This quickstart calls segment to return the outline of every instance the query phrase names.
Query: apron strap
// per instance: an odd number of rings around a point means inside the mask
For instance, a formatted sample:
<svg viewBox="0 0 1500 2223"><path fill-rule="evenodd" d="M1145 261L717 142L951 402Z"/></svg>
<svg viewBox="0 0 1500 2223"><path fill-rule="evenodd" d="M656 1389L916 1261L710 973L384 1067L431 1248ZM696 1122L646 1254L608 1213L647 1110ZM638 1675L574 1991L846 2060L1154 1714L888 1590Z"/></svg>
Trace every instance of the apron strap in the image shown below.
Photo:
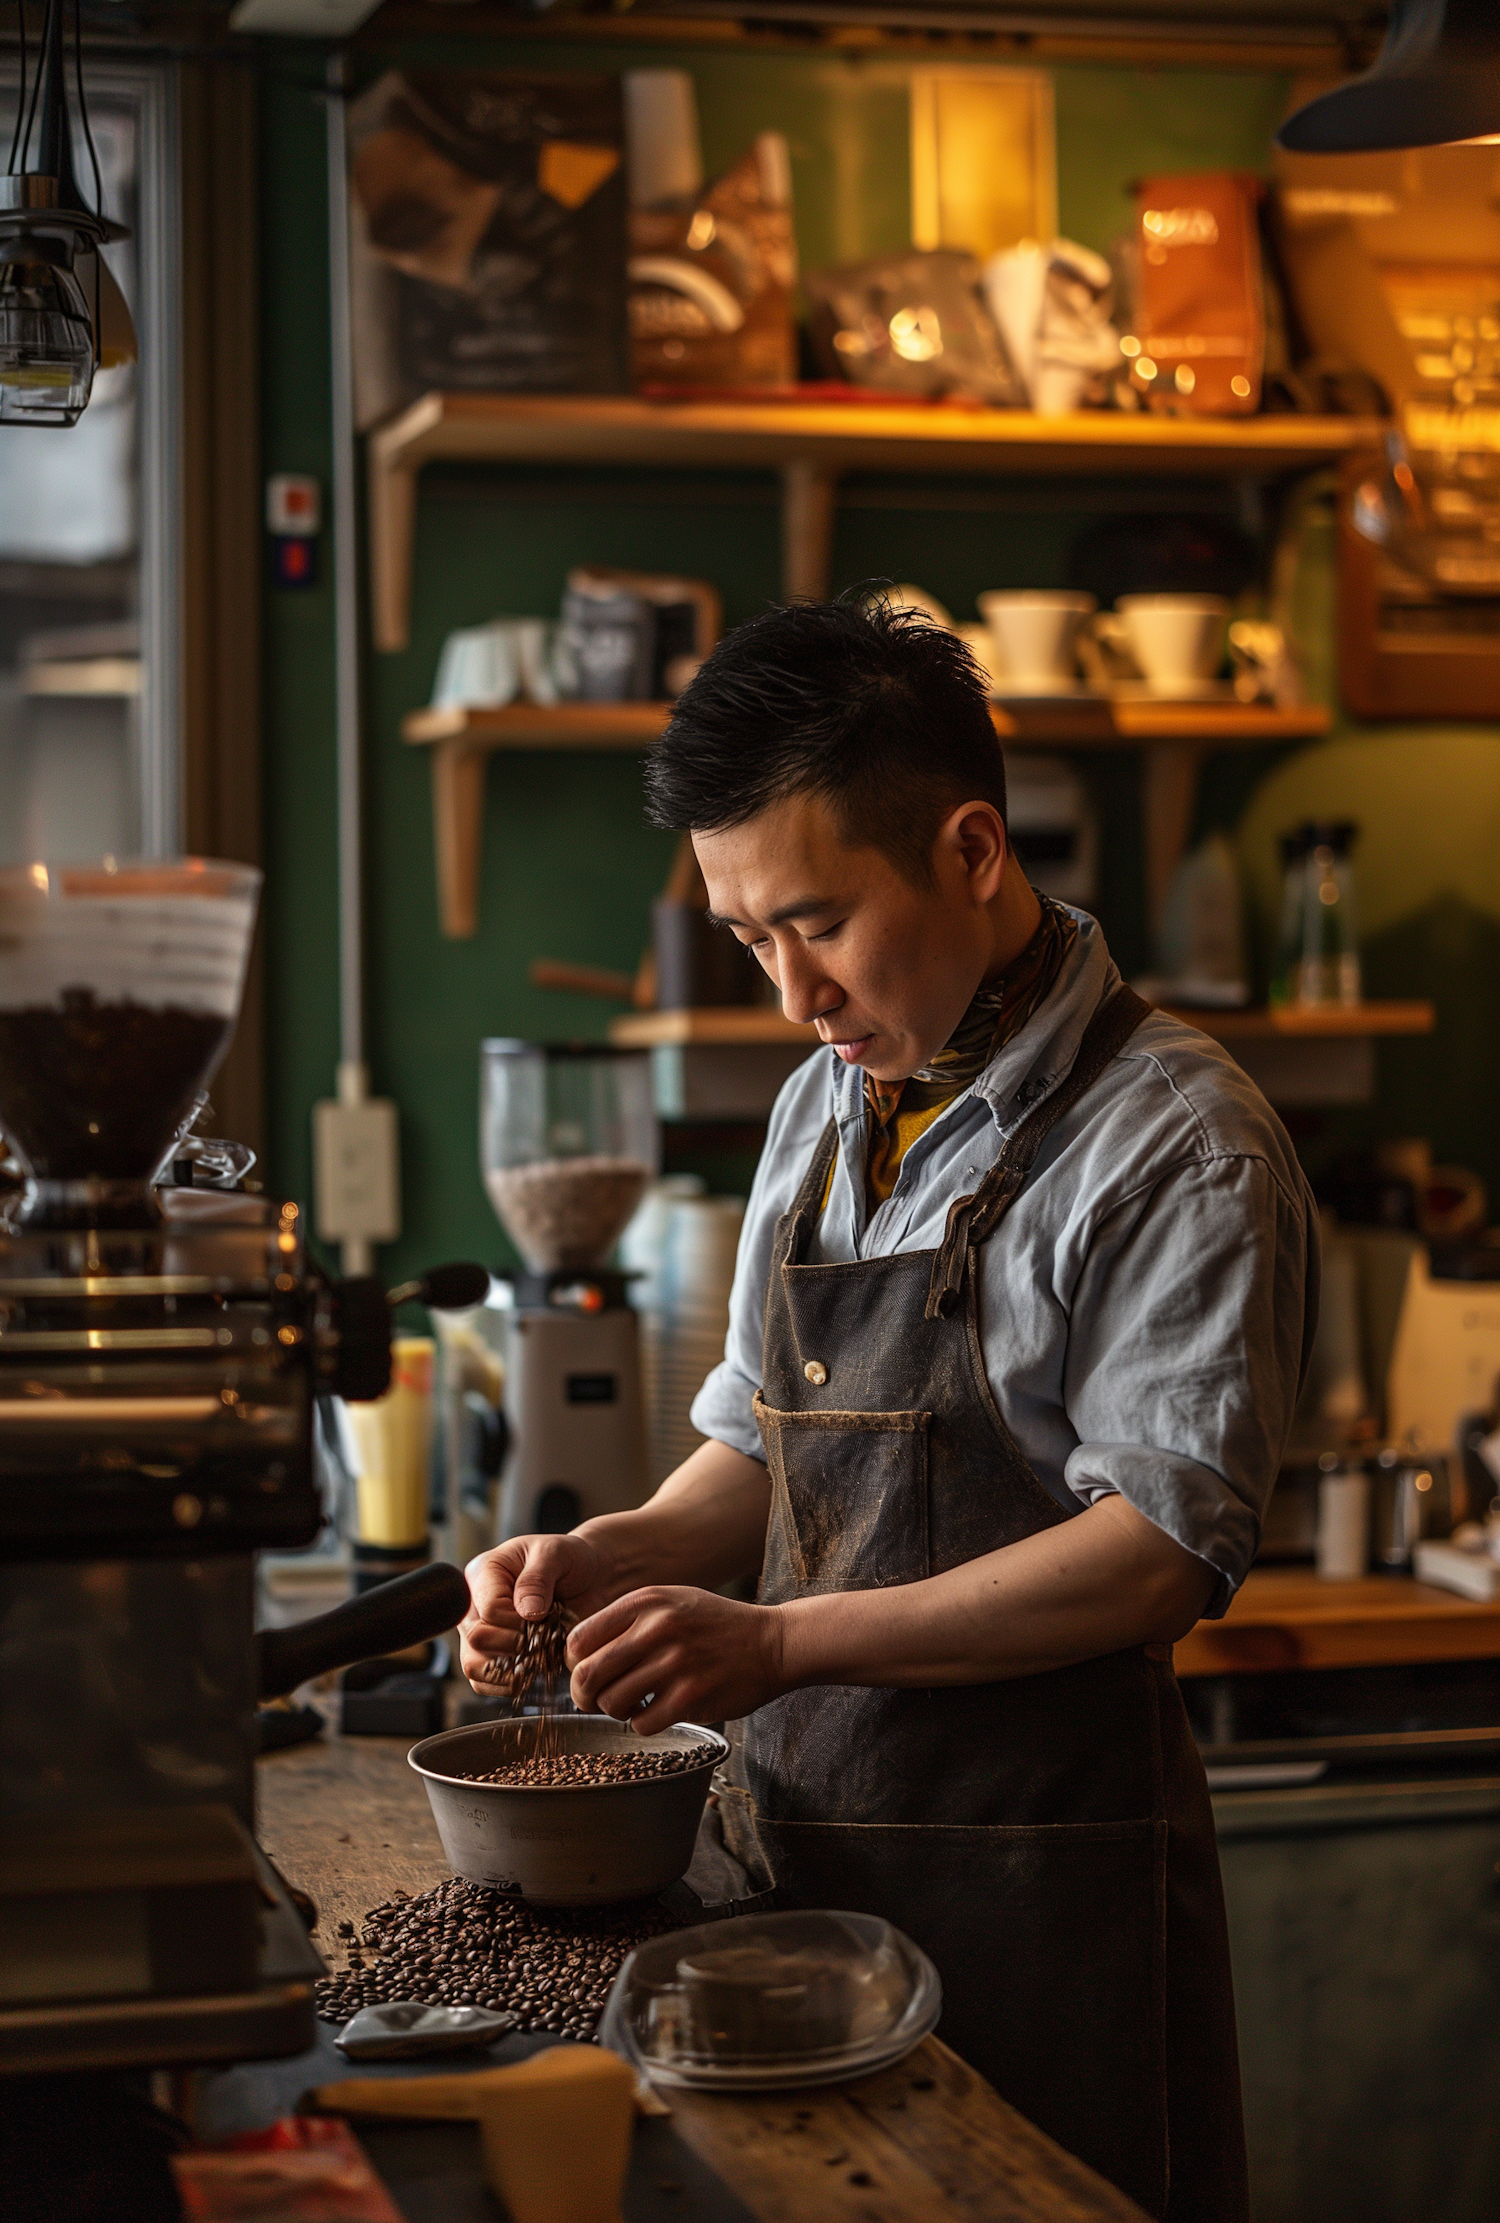
<svg viewBox="0 0 1500 2223"><path fill-rule="evenodd" d="M830 1117L815 1149L802 1183L785 1222L787 1232L778 1262L781 1267L799 1263L807 1226L818 1217L838 1149L839 1133L836 1117Z"/></svg>
<svg viewBox="0 0 1500 2223"><path fill-rule="evenodd" d="M990 1237L1023 1185L1051 1128L1092 1086L1152 1008L1128 986L1123 985L1093 1015L1068 1076L1026 1117L1005 1144L977 1192L956 1200L950 1209L941 1246L935 1255L925 1312L927 1319L948 1317L958 1304L971 1253Z"/></svg>

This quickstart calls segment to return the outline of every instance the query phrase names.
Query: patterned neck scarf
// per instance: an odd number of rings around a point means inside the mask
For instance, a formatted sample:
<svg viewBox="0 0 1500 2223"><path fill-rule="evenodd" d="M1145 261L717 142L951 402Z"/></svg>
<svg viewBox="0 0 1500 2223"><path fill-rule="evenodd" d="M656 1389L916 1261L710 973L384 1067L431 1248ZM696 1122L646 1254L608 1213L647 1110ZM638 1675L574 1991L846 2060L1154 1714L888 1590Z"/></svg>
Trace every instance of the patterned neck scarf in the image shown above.
<svg viewBox="0 0 1500 2223"><path fill-rule="evenodd" d="M904 1082L881 1083L866 1075L865 1092L871 1115L866 1171L867 1201L871 1210L890 1197L908 1147L969 1086L1030 1019L1050 993L1079 929L1073 917L1051 898L1041 896L1041 919L1030 941L1001 973L980 987L948 1041L932 1060Z"/></svg>

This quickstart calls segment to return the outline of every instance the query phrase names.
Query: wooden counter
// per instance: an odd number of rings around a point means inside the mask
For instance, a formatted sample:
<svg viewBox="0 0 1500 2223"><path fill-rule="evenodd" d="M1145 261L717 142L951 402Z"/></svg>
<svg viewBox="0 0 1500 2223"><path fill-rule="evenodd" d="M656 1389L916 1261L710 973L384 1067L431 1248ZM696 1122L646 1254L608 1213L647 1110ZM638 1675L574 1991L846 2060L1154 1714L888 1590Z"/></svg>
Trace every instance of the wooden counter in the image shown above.
<svg viewBox="0 0 1500 2223"><path fill-rule="evenodd" d="M673 2128L764 2223L1145 2223L1141 2209L1037 2131L940 2042L930 2038L893 2069L841 2086L752 2098L673 2092L670 2097ZM318 1941L330 1951L339 1919L356 1919L399 1887L420 1892L448 1875L421 1782L405 1764L410 1739L340 1738L331 1731L322 1741L265 1757L257 1764L258 1836L287 1879L312 1893L320 1910Z"/></svg>
<svg viewBox="0 0 1500 2223"><path fill-rule="evenodd" d="M1350 1582L1322 1582L1309 1568L1253 1568L1222 1621L1202 1621L1175 1647L1174 1664L1179 1677L1310 1668L1345 1667L1500 1657L1500 1601L1482 1604L1401 1576L1369 1577Z"/></svg>

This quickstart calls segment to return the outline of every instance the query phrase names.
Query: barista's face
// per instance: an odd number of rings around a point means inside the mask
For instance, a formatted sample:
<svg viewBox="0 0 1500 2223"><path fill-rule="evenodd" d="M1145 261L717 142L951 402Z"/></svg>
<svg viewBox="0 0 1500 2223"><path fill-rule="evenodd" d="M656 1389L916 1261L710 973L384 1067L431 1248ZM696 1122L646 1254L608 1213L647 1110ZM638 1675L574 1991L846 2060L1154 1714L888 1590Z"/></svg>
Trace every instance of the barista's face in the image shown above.
<svg viewBox="0 0 1500 2223"><path fill-rule="evenodd" d="M1002 820L989 804L962 805L948 816L934 844L932 886L914 886L880 850L846 843L828 806L817 798L799 794L776 804L742 826L692 836L714 913L758 959L779 989L787 1017L810 1022L843 1060L886 1082L905 1080L945 1044L994 961L994 929L989 908L998 896L1008 859Z"/></svg>

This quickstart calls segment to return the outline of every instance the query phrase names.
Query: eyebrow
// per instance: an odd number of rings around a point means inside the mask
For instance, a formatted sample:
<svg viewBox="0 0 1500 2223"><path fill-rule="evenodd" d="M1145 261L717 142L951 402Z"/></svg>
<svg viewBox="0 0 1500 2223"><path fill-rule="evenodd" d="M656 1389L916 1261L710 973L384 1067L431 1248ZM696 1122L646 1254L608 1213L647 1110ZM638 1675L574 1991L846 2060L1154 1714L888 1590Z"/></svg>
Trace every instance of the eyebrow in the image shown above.
<svg viewBox="0 0 1500 2223"><path fill-rule="evenodd" d="M794 919L822 914L839 907L835 899L808 896L794 900L769 914L764 923L770 926L776 926ZM710 924L731 927L745 927L747 923L727 914L722 914L710 909L707 914Z"/></svg>

